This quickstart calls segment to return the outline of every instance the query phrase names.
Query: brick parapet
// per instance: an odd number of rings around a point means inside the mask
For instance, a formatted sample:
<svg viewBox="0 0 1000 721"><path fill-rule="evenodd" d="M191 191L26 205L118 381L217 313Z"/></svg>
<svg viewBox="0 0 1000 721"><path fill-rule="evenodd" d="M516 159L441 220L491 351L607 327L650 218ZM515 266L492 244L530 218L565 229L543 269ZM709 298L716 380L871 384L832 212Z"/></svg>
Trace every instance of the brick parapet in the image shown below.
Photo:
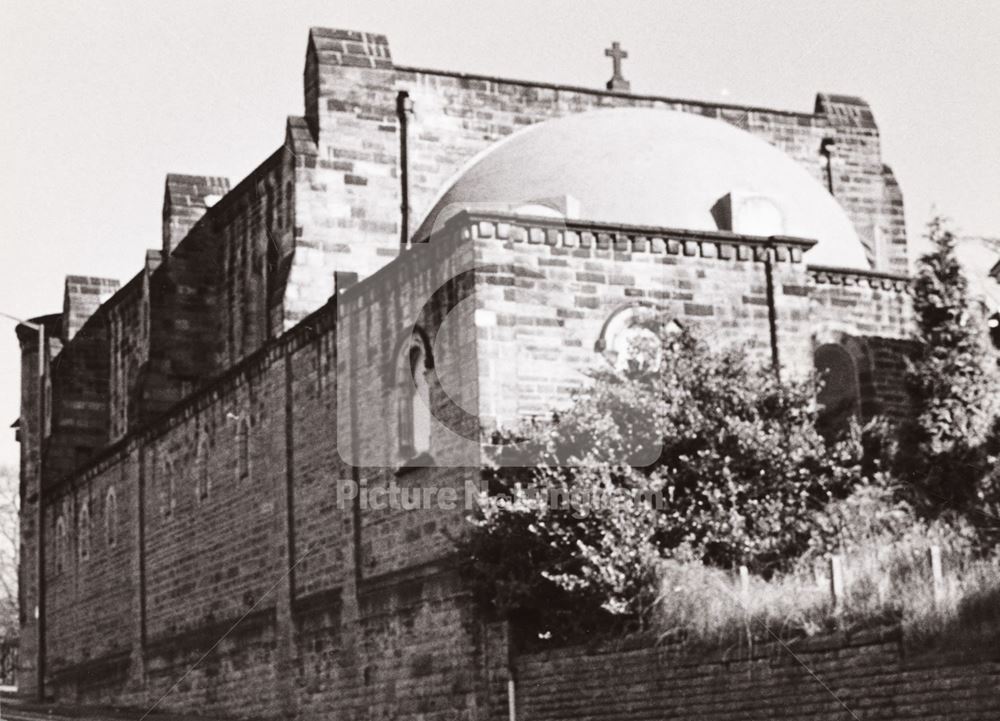
<svg viewBox="0 0 1000 721"><path fill-rule="evenodd" d="M808 268L810 279L817 284L826 284L842 286L866 286L874 289L891 290L899 292L909 292L911 285L911 279L909 275L897 273L811 265Z"/></svg>
<svg viewBox="0 0 1000 721"><path fill-rule="evenodd" d="M749 112L783 116L806 122L825 123L825 114L750 105L723 103L650 94L628 93L589 87L529 80L395 64L393 68L402 75L450 78L460 82L475 90L504 92L506 87L542 89L563 93L595 96L625 103L646 101L683 106L710 116L728 112L745 113Z"/></svg>
<svg viewBox="0 0 1000 721"><path fill-rule="evenodd" d="M669 229L636 225L603 223L571 219L534 218L478 211L463 211L448 221L442 234L449 235L459 226L463 238L489 239L580 250L612 251L618 253L665 255L761 262L770 251L777 262L802 263L805 252L815 245L816 240L786 236L761 236L739 235L727 232Z"/></svg>

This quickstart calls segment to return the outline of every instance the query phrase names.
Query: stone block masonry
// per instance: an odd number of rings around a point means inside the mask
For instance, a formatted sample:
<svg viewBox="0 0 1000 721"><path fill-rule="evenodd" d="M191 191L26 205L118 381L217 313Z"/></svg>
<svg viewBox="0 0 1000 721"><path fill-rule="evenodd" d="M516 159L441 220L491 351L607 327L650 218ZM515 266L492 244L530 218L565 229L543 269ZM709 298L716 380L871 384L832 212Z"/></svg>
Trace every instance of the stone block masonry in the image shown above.
<svg viewBox="0 0 1000 721"><path fill-rule="evenodd" d="M303 115L288 118L280 146L244 180L170 174L164 186L163 241L126 285L76 275L68 279L63 312L45 317L46 347L25 326L18 330L22 351L22 675L29 694L42 666L45 692L63 702L111 704L253 718L493 719L506 715L511 652L504 633L477 611L455 570L454 540L466 523L464 509L363 510L336 503L339 478L381 486L464 488L483 468L482 434L558 408L606 351L611 320L642 308L710 333L721 344L740 340L791 377L809 373L817 344L838 342L853 354L865 414L906 412L901 372L911 320L907 288L901 194L882 158L877 126L863 100L823 94L810 114L573 88L396 66L384 35L313 28L306 52ZM458 215L430 239L410 236L450 178L493 143L532 124L573 113L626 106L697 113L746 129L783 149L830 189L845 208L877 269L869 272L808 267L804 254L813 240L473 213ZM424 370L441 382L426 389L426 447L417 447L416 396L403 403L417 338ZM528 693L521 718L574 715L577 703ZM526 657L517 673L562 679L565 667ZM708 667L693 673L706 688L738 683ZM592 677L584 658L580 683Z"/></svg>
<svg viewBox="0 0 1000 721"><path fill-rule="evenodd" d="M161 420L126 435L83 468L46 490L47 687L60 701L146 705L158 700L168 710L275 717L323 718L332 708L351 715L378 709L392 717L488 718L505 702L495 689L507 659L454 572L452 542L465 525L465 508L360 511L336 503L336 480L360 476L368 485L462 486L483 464L444 427L445 387L428 399L436 410L429 444L439 459L460 458L449 467L401 469L396 451L397 392L394 373L414 323L441 327L432 348L450 398L497 426L552 409L595 361L606 319L635 301L653 304L683 323L721 323L718 343L739 337L758 347L764 359L775 341L789 368L809 361L799 353L816 275L801 260L811 241L713 234L464 214L456 217L428 244L418 244L177 405ZM340 429L356 423L362 453L386 453L374 467L352 468ZM889 276L868 274L861 286L894 299L903 289ZM771 263L784 297L767 296L765 264ZM470 281L438 294L467 268L475 269ZM875 329L900 337L889 316ZM771 336L768 304L774 305L777 334ZM841 272L821 271L841 284L850 282Z"/></svg>
<svg viewBox="0 0 1000 721"><path fill-rule="evenodd" d="M577 647L519 655L515 662L518 717L535 721L573 718L629 721L648 718L717 721L744 719L822 719L831 721L941 719L952 721L985 721L1000 716L1000 656L995 654L958 660L933 655L908 653L897 636L891 633L803 640L786 645L770 644L706 658L649 642L594 648Z"/></svg>

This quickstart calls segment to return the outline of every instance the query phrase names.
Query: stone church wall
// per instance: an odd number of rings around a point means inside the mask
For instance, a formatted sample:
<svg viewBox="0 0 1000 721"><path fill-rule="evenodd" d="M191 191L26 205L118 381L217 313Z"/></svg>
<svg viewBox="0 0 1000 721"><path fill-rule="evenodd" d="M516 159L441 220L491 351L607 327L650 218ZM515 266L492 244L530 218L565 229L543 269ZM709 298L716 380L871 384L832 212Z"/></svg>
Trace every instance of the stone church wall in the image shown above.
<svg viewBox="0 0 1000 721"><path fill-rule="evenodd" d="M602 366L598 349L607 319L628 308L652 308L684 327L699 329L713 345L747 344L762 363L772 362L774 350L785 375L802 379L814 370L813 353L818 344L852 338L872 345L868 380L877 377L878 393L886 396L883 410L894 412L905 399L900 397L903 338L908 337L909 305L904 279L877 273L856 277L840 272L815 272L802 261L808 242L790 238L743 238L711 233L656 233L654 229L614 226L596 228L567 221L517 221L472 213L463 232L477 241L477 306L486 313L477 322L481 352L481 412L485 425L514 425L519 418L544 417L569 402L571 392L583 381L583 373Z"/></svg>
<svg viewBox="0 0 1000 721"><path fill-rule="evenodd" d="M428 244L418 244L370 277L340 291L330 303L175 407L160 421L125 437L77 475L58 484L46 497L47 663L51 691L66 702L147 704L163 695L165 708L223 713L250 705L260 717L297 710L381 708L391 716L450 710L472 719L490 702L499 652L454 573L452 543L466 521L465 491L482 462L478 440L478 408L492 424L552 411L573 384L569 370L584 371L598 364L602 325L617 311L639 302L665 309L682 325L711 321L721 342L749 341L765 360L770 356L772 313L780 357L790 366L809 342L811 290L821 287L818 308L851 302L856 326L844 321L838 329L899 338L906 305L890 277L870 273L852 287L845 275L806 268L802 253L808 242L790 238L763 239L700 233L665 233L633 227L588 227L462 214ZM412 338L425 334L442 387L431 390L433 469L398 457L398 371ZM338 482L354 479L372 488L451 488L458 503L449 508L364 508L337 495Z"/></svg>
<svg viewBox="0 0 1000 721"><path fill-rule="evenodd" d="M875 415L897 418L905 417L910 407L905 381L906 357L913 352L911 331L914 321L906 277L833 270L821 268L810 268L810 312L813 349L823 343L838 343L848 348L853 358L860 384L862 418L868 419Z"/></svg>
<svg viewBox="0 0 1000 721"><path fill-rule="evenodd" d="M216 714L247 708L256 717L276 716L291 708L322 717L331 706L360 714L374 707L393 715L448 709L472 718L485 696L479 680L485 633L448 562L450 539L466 513L461 505L449 516L433 509L368 511L361 515L336 503L336 481L352 474L337 452L337 373L355 370L338 366L334 321L371 324L364 367L382 369L399 348L397 337L415 320L406 301L451 275L446 253L437 252L435 264L393 266L372 293L347 293L174 409L168 417L137 434L131 434L47 498L47 634L49 691L63 702L147 705L164 695L163 708ZM469 471L457 468L443 473L417 468L397 477L395 469L364 471L369 484L451 484L461 490ZM119 532L112 547L106 538L107 492L115 486ZM449 344L472 328L465 324L442 334L442 355L455 355ZM90 504L90 533L78 520L83 503ZM68 531L58 542L56 526L60 516ZM246 444L240 435L244 418L250 427ZM368 412L365 421L382 421L380 413ZM89 537L89 554L81 556L83 538Z"/></svg>
<svg viewBox="0 0 1000 721"><path fill-rule="evenodd" d="M137 489L135 459L124 453L115 462L104 464L85 479L64 486L47 500L44 522L46 526L46 667L56 688L80 686L82 695L101 695L116 691L115 685L125 681L132 641L134 598L132 559L137 551L137 524L133 523ZM113 486L118 509L113 545L107 541L108 492ZM89 533L83 525L89 516ZM85 549L84 538L90 536Z"/></svg>
<svg viewBox="0 0 1000 721"><path fill-rule="evenodd" d="M862 99L820 93L813 114L651 96L619 94L598 90L414 68L394 65L385 35L315 28L311 32L305 72L305 122L317 147L313 178L332 194L332 226L338 230L325 243L340 243L341 263L364 276L395 253L392 246L415 229L449 181L472 159L495 142L534 123L574 113L614 107L645 107L696 113L731 123L773 144L801 163L816 179L833 192L852 220L877 269L898 272L907 271L906 242L901 193L890 168L882 162L879 132L870 108ZM402 148L406 145L409 218L408 229L400 228Z"/></svg>
<svg viewBox="0 0 1000 721"><path fill-rule="evenodd" d="M836 177L863 239L862 212L876 218L871 237L892 236L902 206L879 159L878 133L863 102L829 97L814 115L635 96L394 67L384 36L316 30L307 53L304 118L289 118L284 145L217 203L177 195L199 179L177 180L164 219L170 258L152 252L141 274L85 320L53 365L53 432L44 466L46 688L61 701L147 706L163 696L165 709L324 718L333 707L351 716L480 718L504 713L506 645L475 612L453 569L452 542L464 523L465 483L479 480L479 431L551 411L575 384L571 373L599 365L602 328L617 310L645 303L667 311L678 323L708 327L723 341L749 341L764 361L776 355L789 374L808 371L815 343L848 339L860 348L875 409L900 407L899 367L908 310L901 283L889 276L807 268L802 255L808 241L567 223L524 222L466 215L428 243L404 243L447 179L489 144L536 121L602 107L635 105L702 113L750 130L791 153L820 180L826 177L819 148L832 131L839 145ZM432 469L400 457L399 374L417 326L442 386L430 390ZM366 509L337 502L337 483L350 478L374 488L449 488L458 494L453 509ZM25 488L37 492L36 390L24 385ZM409 223L401 222L401 155L408 152ZM25 511L26 558L33 558L30 505ZM34 359L26 335L22 340L27 379ZM905 256L905 238L892 249L891 265Z"/></svg>

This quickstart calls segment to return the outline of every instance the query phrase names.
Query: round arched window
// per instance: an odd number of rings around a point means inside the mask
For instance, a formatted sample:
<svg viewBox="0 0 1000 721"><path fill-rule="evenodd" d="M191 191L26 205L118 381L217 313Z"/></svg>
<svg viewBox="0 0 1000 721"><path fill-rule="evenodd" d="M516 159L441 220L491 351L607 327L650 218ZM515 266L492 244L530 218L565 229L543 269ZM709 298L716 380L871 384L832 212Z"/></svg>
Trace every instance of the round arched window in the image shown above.
<svg viewBox="0 0 1000 721"><path fill-rule="evenodd" d="M661 339L649 328L642 326L634 325L624 329L614 337L608 350L609 361L613 363L617 370L637 372L658 370L662 361Z"/></svg>
<svg viewBox="0 0 1000 721"><path fill-rule="evenodd" d="M857 368L849 352L841 344L823 344L816 349L814 359L819 383L816 400L819 407L818 428L825 435L835 435L845 430L852 419L860 414L860 393Z"/></svg>
<svg viewBox="0 0 1000 721"><path fill-rule="evenodd" d="M663 345L663 337L680 331L680 327L674 320L664 324L656 309L646 306L630 306L617 312L606 322L596 348L603 353L607 361L619 372L652 372L658 370L662 363Z"/></svg>
<svg viewBox="0 0 1000 721"><path fill-rule="evenodd" d="M427 374L433 365L429 348L423 332L418 329L413 332L408 344L403 347L401 355L397 363L398 437L399 452L404 461L428 453L430 449L431 423L430 398Z"/></svg>

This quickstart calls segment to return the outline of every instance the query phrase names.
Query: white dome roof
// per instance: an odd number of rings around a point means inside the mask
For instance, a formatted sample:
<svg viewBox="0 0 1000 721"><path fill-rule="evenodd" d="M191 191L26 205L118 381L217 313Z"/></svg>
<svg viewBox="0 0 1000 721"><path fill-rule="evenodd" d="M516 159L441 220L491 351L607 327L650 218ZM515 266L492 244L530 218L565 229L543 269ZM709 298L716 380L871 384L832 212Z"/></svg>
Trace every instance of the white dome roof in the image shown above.
<svg viewBox="0 0 1000 721"><path fill-rule="evenodd" d="M819 241L805 256L808 263L860 269L871 268L853 225L835 199L802 166L774 146L724 122L687 113L627 107L577 114L534 125L492 146L470 162L438 200L416 234L425 237L461 207L523 208L525 213L538 214L538 208L562 197L573 209L566 216L595 221L694 230L719 230L711 209L724 197L765 199L766 224L781 224L766 233L798 236Z"/></svg>

